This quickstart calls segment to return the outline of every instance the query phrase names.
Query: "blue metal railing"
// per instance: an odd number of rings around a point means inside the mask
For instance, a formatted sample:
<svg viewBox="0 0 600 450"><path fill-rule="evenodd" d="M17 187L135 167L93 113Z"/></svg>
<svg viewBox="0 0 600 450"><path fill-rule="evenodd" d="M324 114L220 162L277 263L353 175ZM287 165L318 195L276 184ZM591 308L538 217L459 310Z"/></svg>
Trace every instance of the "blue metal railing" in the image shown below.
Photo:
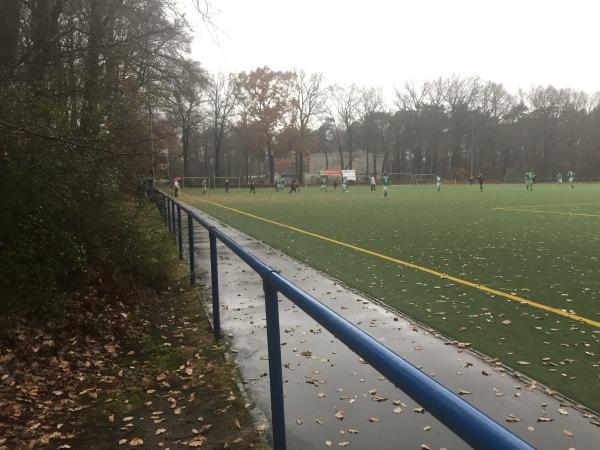
<svg viewBox="0 0 600 450"><path fill-rule="evenodd" d="M476 408L422 372L400 356L296 286L207 221L201 217L193 210L161 192L156 190L159 199L157 203L169 230L178 242L179 257L183 259L181 212L185 212L188 218L190 281L195 284L195 264L193 222L197 222L208 231L210 245L213 328L215 338L220 340L219 291L217 248L217 238L262 277L265 295L272 425L273 449L280 450L286 449L285 425L278 303L278 293L281 293L414 400L473 448L491 450L533 449L530 445Z"/></svg>

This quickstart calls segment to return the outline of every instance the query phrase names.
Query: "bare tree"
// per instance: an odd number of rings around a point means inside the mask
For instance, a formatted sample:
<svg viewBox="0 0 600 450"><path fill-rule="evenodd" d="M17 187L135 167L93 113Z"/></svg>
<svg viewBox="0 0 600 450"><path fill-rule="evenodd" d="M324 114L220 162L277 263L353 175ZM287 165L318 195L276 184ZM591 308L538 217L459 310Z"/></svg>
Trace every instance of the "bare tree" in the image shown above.
<svg viewBox="0 0 600 450"><path fill-rule="evenodd" d="M372 152L373 156L373 173L377 174L376 160L378 127L376 121L376 113L382 111L384 107L383 97L381 88L365 88L361 90L361 108L360 113L362 117L362 126L365 150L366 152L366 168L367 174L371 174L370 167L370 160L369 153Z"/></svg>
<svg viewBox="0 0 600 450"><path fill-rule="evenodd" d="M174 76L164 82L163 95L164 107L169 114L174 118L181 129L182 135L182 147L184 167L184 177L190 176L190 167L189 162L191 155L191 148L190 144L192 134L196 127L203 119L200 108L205 99L203 96L203 90L206 86L207 82L206 74L197 62L189 60L183 60L174 69Z"/></svg>
<svg viewBox="0 0 600 450"><path fill-rule="evenodd" d="M221 176L221 151L224 139L229 132L231 127L230 121L235 113L235 108L238 101L238 86L234 76L230 75L217 74L211 76L207 86L206 93L209 105L209 115L212 120L214 153L215 162L214 171L214 176L218 177Z"/></svg>
<svg viewBox="0 0 600 450"><path fill-rule="evenodd" d="M334 131L334 135L340 154L340 161L343 168L352 168L353 158L354 141L356 129L360 122L360 105L361 99L360 92L356 85L344 86L333 86L330 90L332 103L329 108L329 114L332 120ZM346 148L348 155L348 163L344 166L343 149Z"/></svg>
<svg viewBox="0 0 600 450"><path fill-rule="evenodd" d="M321 73L314 73L309 76L303 71L294 71L291 82L291 103L292 107L295 111L294 115L297 122L299 146L300 157L299 160L298 175L299 179L303 179L303 156L306 151L306 138L312 121L324 113L326 109L326 100L325 91L322 85L323 77Z"/></svg>

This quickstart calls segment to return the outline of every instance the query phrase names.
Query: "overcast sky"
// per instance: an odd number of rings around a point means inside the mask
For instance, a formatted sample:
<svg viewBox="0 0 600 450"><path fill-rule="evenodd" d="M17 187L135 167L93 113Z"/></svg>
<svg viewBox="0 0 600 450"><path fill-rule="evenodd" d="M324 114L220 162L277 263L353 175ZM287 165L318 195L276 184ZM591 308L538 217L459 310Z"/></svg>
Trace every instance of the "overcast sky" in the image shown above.
<svg viewBox="0 0 600 450"><path fill-rule="evenodd" d="M214 22L219 30L209 32L190 8L187 16L194 27L193 57L211 71L237 72L267 65L274 69L303 69L308 72L322 71L329 83L381 86L389 93L406 81L421 81L441 76L474 75L502 83L511 91L540 84L575 88L591 92L600 91L600 0L414 0L410 1L396 0L210 0L215 8ZM188 8L193 0L178 0Z"/></svg>

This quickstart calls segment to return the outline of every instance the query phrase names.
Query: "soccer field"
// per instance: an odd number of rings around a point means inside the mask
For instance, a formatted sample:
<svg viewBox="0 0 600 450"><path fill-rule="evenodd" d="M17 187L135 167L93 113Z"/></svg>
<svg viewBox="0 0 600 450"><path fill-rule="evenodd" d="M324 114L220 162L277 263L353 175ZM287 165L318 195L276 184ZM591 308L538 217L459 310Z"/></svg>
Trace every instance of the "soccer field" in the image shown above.
<svg viewBox="0 0 600 450"><path fill-rule="evenodd" d="M440 193L431 185L418 186L393 186L387 199L380 189L371 194L368 187L350 187L350 193L320 192L318 188L302 189L299 194L277 193L272 189L259 189L254 197L245 189L217 190L202 196L200 190L186 189L182 199L211 215L328 274L407 315L516 369L598 411L600 404L600 185L578 185L573 190L567 185L536 185L534 192L527 192L524 185L488 185L481 193L478 186L444 185Z"/></svg>

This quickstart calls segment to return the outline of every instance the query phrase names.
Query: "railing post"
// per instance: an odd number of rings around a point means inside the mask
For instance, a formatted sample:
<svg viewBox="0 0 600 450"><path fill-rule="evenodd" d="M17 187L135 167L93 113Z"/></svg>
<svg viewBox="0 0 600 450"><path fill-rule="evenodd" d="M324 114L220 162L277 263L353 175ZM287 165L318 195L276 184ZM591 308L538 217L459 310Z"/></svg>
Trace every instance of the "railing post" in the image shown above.
<svg viewBox="0 0 600 450"><path fill-rule="evenodd" d="M265 294L265 300L267 331L269 370L271 403L273 445L273 450L286 450L285 422L283 388L283 380L281 356L280 333L278 307L278 297L277 290L267 281L263 279L263 286Z"/></svg>
<svg viewBox="0 0 600 450"><path fill-rule="evenodd" d="M188 222L188 236L189 258L190 282L193 286L195 283L195 254L194 235L193 218L188 212L187 216Z"/></svg>
<svg viewBox="0 0 600 450"><path fill-rule="evenodd" d="M181 261L183 258L183 247L182 222L181 209L179 205L177 205L177 231L178 243L179 257Z"/></svg>
<svg viewBox="0 0 600 450"><path fill-rule="evenodd" d="M217 249L216 235L209 229L210 252L211 274L212 299L213 319L213 330L216 341L220 339L220 312L219 289L218 272Z"/></svg>
<svg viewBox="0 0 600 450"><path fill-rule="evenodd" d="M165 197L165 221L168 228L168 231L171 232L170 210L170 200L166 195Z"/></svg>
<svg viewBox="0 0 600 450"><path fill-rule="evenodd" d="M171 216L171 231L173 235L173 238L175 241L176 237L176 231L175 227L176 223L175 208L175 203L172 199L171 202L171 212L170 210Z"/></svg>

